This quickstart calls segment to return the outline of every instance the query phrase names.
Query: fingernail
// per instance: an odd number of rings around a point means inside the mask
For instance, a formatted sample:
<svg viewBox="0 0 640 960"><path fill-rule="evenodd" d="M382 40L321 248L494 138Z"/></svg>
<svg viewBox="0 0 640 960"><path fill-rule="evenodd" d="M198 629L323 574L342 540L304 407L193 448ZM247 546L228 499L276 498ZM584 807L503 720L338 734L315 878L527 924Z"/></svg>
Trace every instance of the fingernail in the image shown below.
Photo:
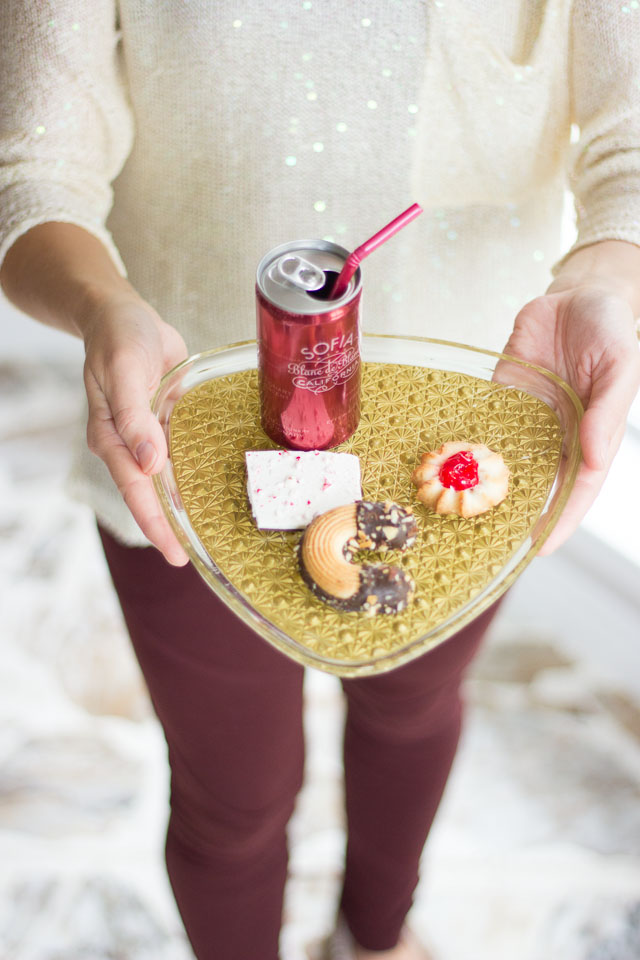
<svg viewBox="0 0 640 960"><path fill-rule="evenodd" d="M147 473L152 469L157 459L157 452L152 444L148 441L143 441L138 446L136 450L136 458L139 465L144 472Z"/></svg>

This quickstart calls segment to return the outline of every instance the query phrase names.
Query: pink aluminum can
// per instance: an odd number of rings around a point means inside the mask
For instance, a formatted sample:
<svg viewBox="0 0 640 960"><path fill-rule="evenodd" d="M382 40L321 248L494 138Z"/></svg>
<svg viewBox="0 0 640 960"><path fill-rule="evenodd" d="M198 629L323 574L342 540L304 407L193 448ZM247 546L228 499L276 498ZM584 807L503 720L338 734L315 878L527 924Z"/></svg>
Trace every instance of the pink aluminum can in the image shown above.
<svg viewBox="0 0 640 960"><path fill-rule="evenodd" d="M318 240L288 243L275 248L262 259L257 269L257 336L259 352L259 381L262 428L272 440L285 448L307 450L334 447L352 435L359 424L361 367L360 350L360 316L361 274L358 268L344 294L335 301L327 298L348 254L345 249L329 241Z"/></svg>

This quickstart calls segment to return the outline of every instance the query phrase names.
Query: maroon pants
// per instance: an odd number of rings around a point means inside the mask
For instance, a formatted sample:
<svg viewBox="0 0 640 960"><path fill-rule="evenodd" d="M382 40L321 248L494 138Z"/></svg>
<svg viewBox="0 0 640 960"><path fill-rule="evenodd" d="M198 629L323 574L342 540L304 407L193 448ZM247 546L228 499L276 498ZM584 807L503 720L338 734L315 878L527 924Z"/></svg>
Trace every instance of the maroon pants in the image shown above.
<svg viewBox="0 0 640 960"><path fill-rule="evenodd" d="M166 849L169 877L189 937L199 960L276 960L287 866L286 828L301 782L303 766L302 696L303 669L251 631L210 591L193 567L171 568L156 550L124 547L101 530L104 549L134 647L168 743L171 772L171 807ZM380 676L342 681L348 705L344 744L344 759L348 837L341 909L356 940L369 950L389 950L396 944L417 883L419 859L446 782L459 737L461 714L460 679L494 613L492 609L445 643L412 663Z"/></svg>

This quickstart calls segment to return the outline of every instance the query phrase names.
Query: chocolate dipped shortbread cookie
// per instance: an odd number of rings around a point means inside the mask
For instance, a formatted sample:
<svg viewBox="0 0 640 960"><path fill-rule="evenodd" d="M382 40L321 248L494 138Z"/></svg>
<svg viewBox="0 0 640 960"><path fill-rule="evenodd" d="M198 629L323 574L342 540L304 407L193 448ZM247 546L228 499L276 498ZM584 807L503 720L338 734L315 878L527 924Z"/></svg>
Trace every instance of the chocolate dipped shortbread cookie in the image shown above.
<svg viewBox="0 0 640 960"><path fill-rule="evenodd" d="M336 508L316 517L305 531L299 546L299 560L302 577L313 593L320 599L335 608L344 611L362 611L370 615L382 613L395 614L406 608L413 595L414 581L401 568L384 563L353 563L356 552L367 549L376 550L394 549L404 551L414 544L417 534L416 522L411 510L390 501L376 502L361 501Z"/></svg>

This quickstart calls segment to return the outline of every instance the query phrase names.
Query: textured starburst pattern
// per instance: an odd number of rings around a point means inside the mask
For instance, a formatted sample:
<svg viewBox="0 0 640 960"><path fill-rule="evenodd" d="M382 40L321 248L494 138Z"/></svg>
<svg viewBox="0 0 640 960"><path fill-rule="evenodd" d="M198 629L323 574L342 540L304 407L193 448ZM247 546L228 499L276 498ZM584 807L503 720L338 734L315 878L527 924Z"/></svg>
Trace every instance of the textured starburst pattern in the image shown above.
<svg viewBox="0 0 640 960"><path fill-rule="evenodd" d="M191 522L204 547L225 576L262 617L291 639L291 644L274 635L273 642L295 658L339 674L382 672L423 652L436 642L427 635L468 606L496 579L532 531L546 503L558 471L563 433L551 409L533 395L464 374L393 364L364 365L362 415L358 431L340 449L360 456L364 498L371 500L391 499L414 508L420 532L416 546L394 559L416 580L415 600L403 614L370 618L363 614L335 612L312 595L299 576L295 551L300 532L260 531L254 526L246 494L244 451L274 447L261 430L256 370L211 379L187 393L176 405L171 418L171 456L179 491ZM491 511L473 519L437 515L416 501L410 475L421 454L453 439L480 442L501 453L512 474L508 497Z"/></svg>

